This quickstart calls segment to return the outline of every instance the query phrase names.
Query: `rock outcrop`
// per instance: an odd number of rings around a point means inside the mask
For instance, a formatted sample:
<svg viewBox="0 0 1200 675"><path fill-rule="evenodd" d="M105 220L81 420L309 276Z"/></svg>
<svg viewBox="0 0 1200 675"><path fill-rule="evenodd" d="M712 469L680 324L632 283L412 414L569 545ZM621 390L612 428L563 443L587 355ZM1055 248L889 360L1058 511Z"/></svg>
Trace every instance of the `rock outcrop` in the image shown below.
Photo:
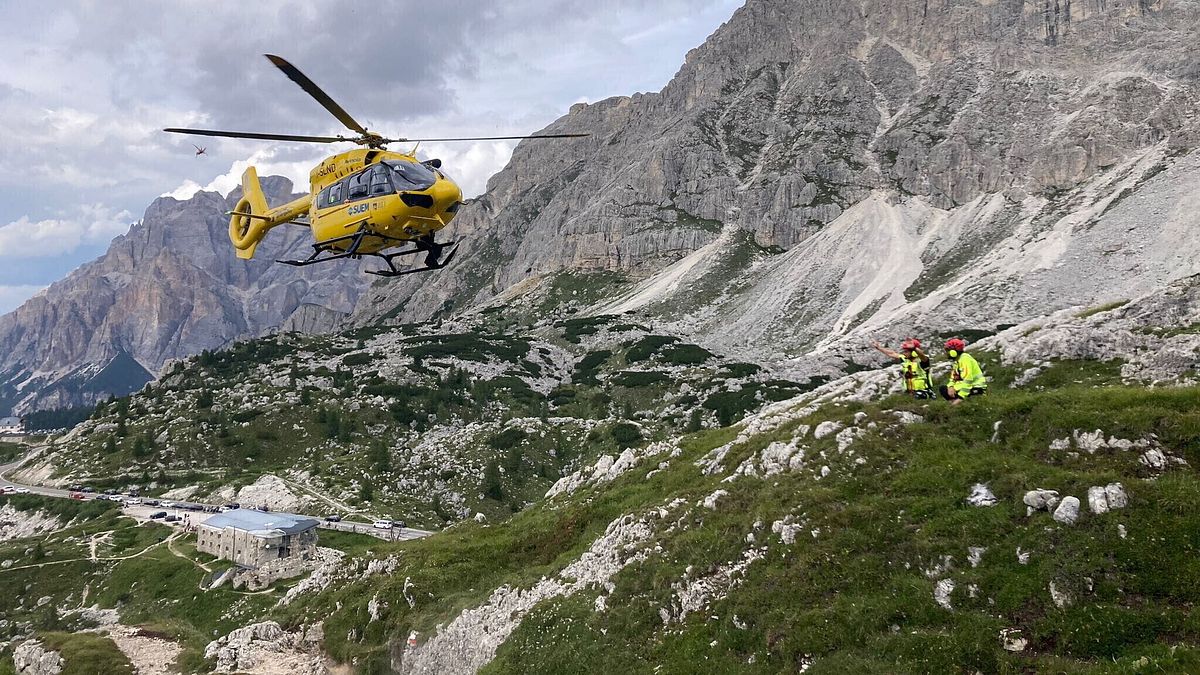
<svg viewBox="0 0 1200 675"><path fill-rule="evenodd" d="M102 257L81 267L5 316L0 316L0 414L84 404L141 388L169 361L278 329L329 330L350 313L368 280L355 263L298 269L275 264L274 259L307 254L308 231L298 227L279 227L268 236L252 261L237 260L227 238L228 212L240 195L240 188L228 197L204 191L183 202L166 196L156 200L128 233L116 238ZM294 197L290 180L268 176L262 183L272 205Z"/></svg>
<svg viewBox="0 0 1200 675"><path fill-rule="evenodd" d="M16 509L10 504L0 505L0 542L16 539L30 537L59 530L63 527L63 523L56 517L41 511L27 512Z"/></svg>
<svg viewBox="0 0 1200 675"><path fill-rule="evenodd" d="M28 640L17 646L13 653L13 664L18 675L57 675L62 672L64 665L61 655L56 651L46 649L41 643L35 640Z"/></svg>
<svg viewBox="0 0 1200 675"><path fill-rule="evenodd" d="M323 639L323 633L320 623L316 624L303 631L292 633L283 630L277 622L267 621L237 629L207 645L204 656L214 661L214 672L230 673L234 672L252 675L323 675L329 672L320 649Z"/></svg>

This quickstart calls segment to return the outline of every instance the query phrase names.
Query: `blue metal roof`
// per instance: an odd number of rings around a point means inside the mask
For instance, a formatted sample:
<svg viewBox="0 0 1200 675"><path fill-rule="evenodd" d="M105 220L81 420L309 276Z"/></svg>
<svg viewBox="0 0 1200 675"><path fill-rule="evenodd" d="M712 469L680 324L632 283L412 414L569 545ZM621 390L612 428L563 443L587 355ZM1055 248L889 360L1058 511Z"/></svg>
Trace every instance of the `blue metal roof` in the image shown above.
<svg viewBox="0 0 1200 675"><path fill-rule="evenodd" d="M235 509L215 515L204 521L203 525L223 529L229 527L251 532L278 530L286 534L294 534L318 527L319 521L315 519L299 515L279 512L266 512L249 509Z"/></svg>

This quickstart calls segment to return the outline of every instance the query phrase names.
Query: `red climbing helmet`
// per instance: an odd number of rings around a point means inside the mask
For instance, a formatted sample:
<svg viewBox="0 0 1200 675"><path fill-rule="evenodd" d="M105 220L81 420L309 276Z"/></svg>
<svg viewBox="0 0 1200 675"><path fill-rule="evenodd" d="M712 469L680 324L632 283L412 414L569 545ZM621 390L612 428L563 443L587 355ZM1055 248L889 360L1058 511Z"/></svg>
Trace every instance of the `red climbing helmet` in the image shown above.
<svg viewBox="0 0 1200 675"><path fill-rule="evenodd" d="M965 341L959 338L951 338L945 342L944 347L946 351L956 351L962 353L965 349L966 345Z"/></svg>
<svg viewBox="0 0 1200 675"><path fill-rule="evenodd" d="M908 338L901 344L901 349L907 351L921 348L921 341L915 338Z"/></svg>

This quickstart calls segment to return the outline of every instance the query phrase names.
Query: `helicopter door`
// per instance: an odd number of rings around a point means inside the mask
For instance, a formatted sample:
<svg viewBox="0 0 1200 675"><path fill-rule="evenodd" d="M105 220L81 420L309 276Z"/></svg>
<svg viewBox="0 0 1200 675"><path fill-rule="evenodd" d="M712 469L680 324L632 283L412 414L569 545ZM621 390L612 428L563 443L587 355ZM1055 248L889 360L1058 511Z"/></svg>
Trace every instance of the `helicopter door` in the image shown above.
<svg viewBox="0 0 1200 675"><path fill-rule="evenodd" d="M377 165L371 170L370 187L370 193L371 197L392 194L394 191L390 176L390 172L384 165Z"/></svg>

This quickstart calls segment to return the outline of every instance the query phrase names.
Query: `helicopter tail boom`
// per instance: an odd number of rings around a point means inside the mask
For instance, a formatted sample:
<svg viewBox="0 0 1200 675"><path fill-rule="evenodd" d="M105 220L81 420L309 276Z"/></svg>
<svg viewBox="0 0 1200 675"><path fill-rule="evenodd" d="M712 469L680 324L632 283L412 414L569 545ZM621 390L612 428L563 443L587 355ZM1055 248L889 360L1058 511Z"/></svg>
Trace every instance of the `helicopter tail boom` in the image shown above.
<svg viewBox="0 0 1200 675"><path fill-rule="evenodd" d="M307 213L309 206L309 199L305 197L270 210L254 167L248 167L242 177L243 196L230 213L229 236L238 258L251 260L258 245L270 229L295 219Z"/></svg>

